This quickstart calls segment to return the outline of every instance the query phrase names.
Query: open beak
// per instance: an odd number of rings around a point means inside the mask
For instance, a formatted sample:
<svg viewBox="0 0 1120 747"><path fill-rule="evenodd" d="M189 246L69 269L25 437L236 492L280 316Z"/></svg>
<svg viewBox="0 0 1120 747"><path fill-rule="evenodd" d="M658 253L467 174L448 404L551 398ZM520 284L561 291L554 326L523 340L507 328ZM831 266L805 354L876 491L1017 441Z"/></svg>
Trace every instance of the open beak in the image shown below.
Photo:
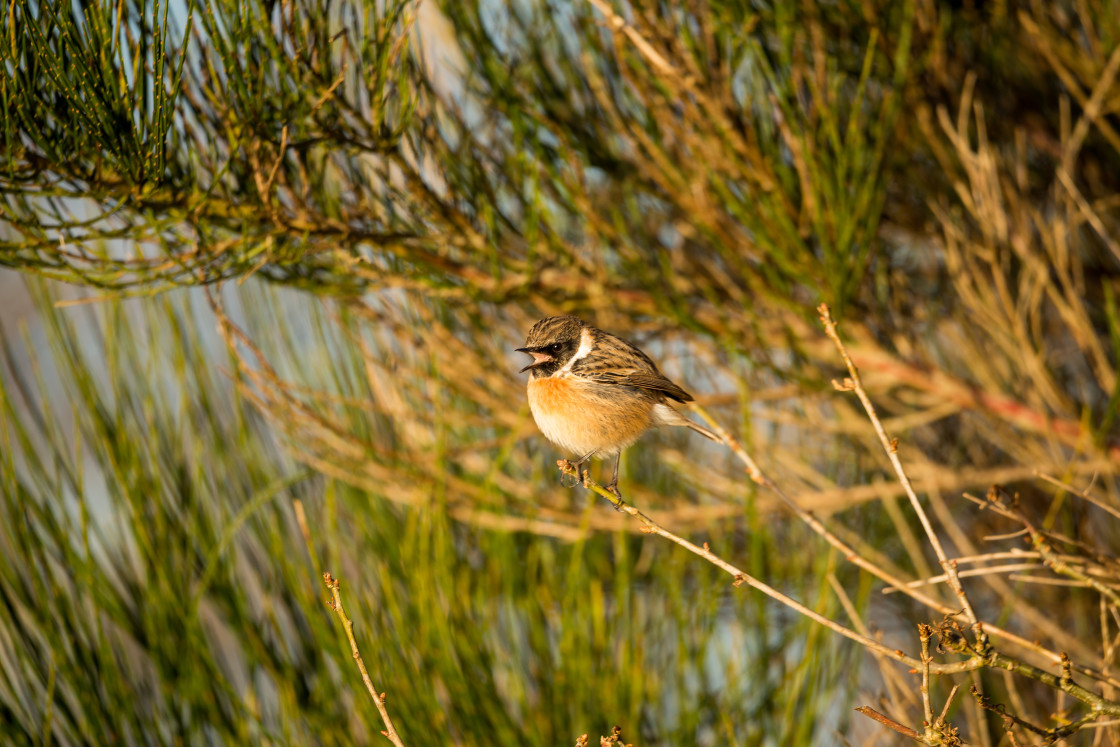
<svg viewBox="0 0 1120 747"><path fill-rule="evenodd" d="M520 348L515 351L532 355L534 359L530 364L521 369L518 373L522 373L526 371L554 360L553 356L528 348Z"/></svg>

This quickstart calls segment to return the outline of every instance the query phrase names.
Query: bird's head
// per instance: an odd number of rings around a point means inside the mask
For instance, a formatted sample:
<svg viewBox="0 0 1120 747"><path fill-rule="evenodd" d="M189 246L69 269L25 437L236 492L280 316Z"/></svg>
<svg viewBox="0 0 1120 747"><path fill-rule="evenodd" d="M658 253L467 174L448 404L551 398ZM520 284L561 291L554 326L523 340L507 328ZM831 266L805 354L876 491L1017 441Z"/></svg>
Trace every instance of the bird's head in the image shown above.
<svg viewBox="0 0 1120 747"><path fill-rule="evenodd" d="M533 356L533 361L518 372L532 370L534 376L549 376L568 362L577 352L581 343L583 329L587 326L585 322L573 316L555 316L538 321L529 331L524 347L516 350Z"/></svg>

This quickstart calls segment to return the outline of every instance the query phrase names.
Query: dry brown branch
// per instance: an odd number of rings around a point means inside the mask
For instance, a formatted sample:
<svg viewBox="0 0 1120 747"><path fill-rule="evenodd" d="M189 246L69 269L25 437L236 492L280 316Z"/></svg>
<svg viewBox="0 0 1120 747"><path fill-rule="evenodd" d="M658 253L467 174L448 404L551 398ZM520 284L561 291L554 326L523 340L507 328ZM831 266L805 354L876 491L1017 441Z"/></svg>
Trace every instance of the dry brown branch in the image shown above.
<svg viewBox="0 0 1120 747"><path fill-rule="evenodd" d="M954 684L947 697L940 713L937 719L937 724L945 724L946 716L959 690L960 685Z"/></svg>

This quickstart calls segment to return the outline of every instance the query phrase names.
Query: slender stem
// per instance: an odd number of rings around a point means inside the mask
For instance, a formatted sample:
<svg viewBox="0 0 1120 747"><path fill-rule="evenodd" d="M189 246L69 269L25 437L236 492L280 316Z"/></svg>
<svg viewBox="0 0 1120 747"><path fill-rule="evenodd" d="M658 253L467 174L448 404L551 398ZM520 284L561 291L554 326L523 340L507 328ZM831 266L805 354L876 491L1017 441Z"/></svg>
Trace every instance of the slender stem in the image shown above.
<svg viewBox="0 0 1120 747"><path fill-rule="evenodd" d="M837 389L853 391L860 400L899 479L925 531L930 544L946 574L948 584L958 599L975 635L982 652L988 646L987 637L964 591L957 573L956 564L948 559L937 535L911 484L898 454L898 442L889 437L870 399L862 385L859 373L836 329L836 323L832 318L828 305L822 303L818 308L820 319L829 338L835 343L848 369L850 378L841 384L833 382Z"/></svg>
<svg viewBox="0 0 1120 747"><path fill-rule="evenodd" d="M937 727L942 727L945 723L945 719L959 689L961 685L957 684L954 684L944 704L936 723Z"/></svg>
<svg viewBox="0 0 1120 747"><path fill-rule="evenodd" d="M932 627L924 623L918 625L921 646L922 672L922 682L920 690L922 697L924 713L924 721L926 736L930 736L933 726L933 715L929 689L930 666L933 658L930 653L930 639L934 633Z"/></svg>
<svg viewBox="0 0 1120 747"><path fill-rule="evenodd" d="M1039 569L1047 567L1042 563L1021 563L975 568L958 573L961 578L965 577L980 576L995 574L1015 573L1019 571ZM908 583L911 588L933 585L945 582L948 577L944 574L914 581ZM884 593L892 593L894 589L884 589Z"/></svg>
<svg viewBox="0 0 1120 747"><path fill-rule="evenodd" d="M1069 484L1042 472L1036 470L1035 475L1041 479L1051 483L1068 492L1081 498L1116 517L1120 520L1120 510L1099 499L1090 493L1088 489L1079 489Z"/></svg>
<svg viewBox="0 0 1120 747"><path fill-rule="evenodd" d="M854 709L858 712L884 725L900 734L916 741L928 744L923 736L916 731L897 722L872 708L868 706L861 706Z"/></svg>
<svg viewBox="0 0 1120 747"><path fill-rule="evenodd" d="M327 601L328 607L335 611L342 623L350 644L351 650L360 672L364 683L379 712L386 729L380 732L385 736L397 747L405 747L393 725L385 704L386 697L384 693L378 694L372 682L358 648L353 631L353 623L344 612L339 587L339 582L329 573L324 573L324 582L333 594L333 601Z"/></svg>

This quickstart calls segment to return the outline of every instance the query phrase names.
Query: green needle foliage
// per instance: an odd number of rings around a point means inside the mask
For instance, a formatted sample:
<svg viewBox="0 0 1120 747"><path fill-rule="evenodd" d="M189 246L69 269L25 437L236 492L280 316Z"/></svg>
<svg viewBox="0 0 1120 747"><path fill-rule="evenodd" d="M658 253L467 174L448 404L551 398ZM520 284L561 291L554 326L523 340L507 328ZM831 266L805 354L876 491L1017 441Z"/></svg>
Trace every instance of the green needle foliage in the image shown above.
<svg viewBox="0 0 1120 747"><path fill-rule="evenodd" d="M641 535L591 533L572 543L524 533L482 530L456 519L438 490L413 507L308 471L280 453L274 436L219 369L236 367L193 321L205 308L165 301L98 306L95 313L43 312L49 326L37 346L4 339L9 360L40 347L50 353L26 369L56 371L61 379L21 378L8 366L0 377L4 454L0 469L0 631L0 726L15 743L349 743L380 740L378 715L363 693L343 635L324 603L323 570L339 574L365 659L409 745L472 742L481 734L499 744L573 742L578 733L623 723L634 738L653 743L726 743L784 733L809 737L817 727L803 715L815 700L845 698L853 653L829 640L804 650L806 624L756 606L708 567L693 565L667 545ZM360 364L314 326L300 348L327 374ZM778 550L768 553L767 573L794 576ZM281 300L293 319L306 312L306 303L287 294ZM445 458L444 495L453 485L454 464ZM577 498L585 519L605 508ZM270 290L250 294L262 307L277 300ZM832 561L817 559L817 579ZM567 494L549 478L547 492ZM789 698L789 713L773 707Z"/></svg>
<svg viewBox="0 0 1120 747"><path fill-rule="evenodd" d="M34 284L45 334L5 325L0 394L0 733L20 744L377 742L380 720L357 680L348 645L323 601L322 572L338 577L368 665L407 743L560 743L619 724L635 744L834 743L838 733L873 742L885 727L849 714L859 699L932 744L1064 739L1113 712L1116 677L1120 349L1120 11L1115 2L1014 3L641 1L187 0L0 4L0 265L94 290L85 312L57 308L62 286ZM918 688L920 679L743 588L556 480L555 453L532 427L512 352L536 318L570 312L639 343L703 401L795 502L825 520L829 536L787 516L728 453L673 433L649 438L625 457L622 489L642 510L834 621L917 656L917 623L935 625L934 665L975 664ZM823 301L841 321L840 332L949 557L958 557L975 614L995 630L988 650L978 627L942 619L966 605L937 578L943 570L864 409L831 381L849 375L816 318ZM980 698L957 697L937 719L952 685L976 685Z"/></svg>

